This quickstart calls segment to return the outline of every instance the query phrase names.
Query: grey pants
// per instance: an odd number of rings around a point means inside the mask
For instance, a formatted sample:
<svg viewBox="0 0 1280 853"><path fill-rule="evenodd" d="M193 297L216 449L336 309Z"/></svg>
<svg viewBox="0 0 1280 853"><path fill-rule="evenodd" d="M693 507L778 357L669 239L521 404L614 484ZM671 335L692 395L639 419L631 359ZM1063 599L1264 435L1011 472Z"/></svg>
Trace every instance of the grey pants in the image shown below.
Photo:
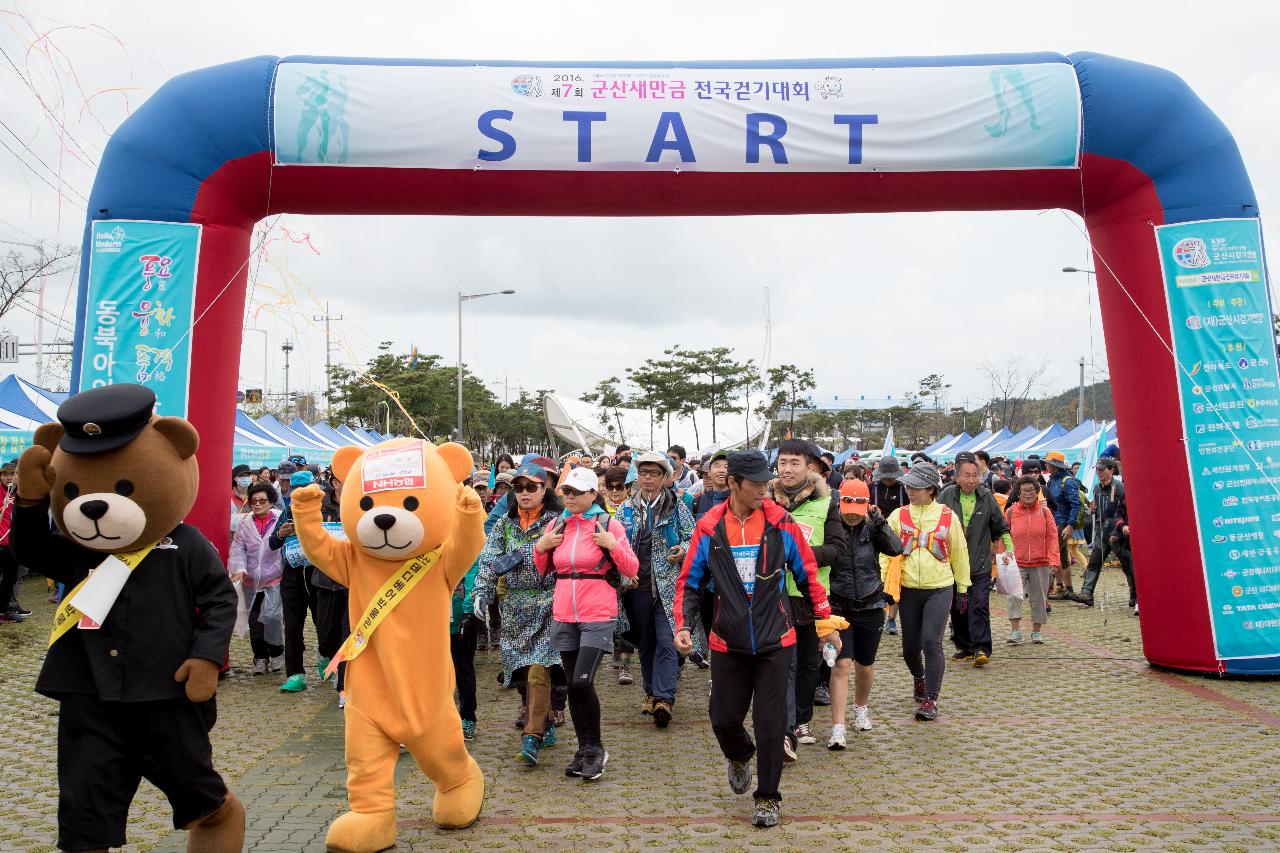
<svg viewBox="0 0 1280 853"><path fill-rule="evenodd" d="M1023 598L1029 602L1033 624L1045 624L1049 618L1046 608L1046 597L1048 593L1053 566L1020 566L1024 592L1023 597L1011 596L1006 599L1009 619L1019 619L1023 616L1022 609Z"/></svg>
<svg viewBox="0 0 1280 853"><path fill-rule="evenodd" d="M903 658L913 677L925 679L925 694L928 699L938 700L944 670L943 637L952 601L952 586L936 589L919 589L902 587L899 602L899 617L902 635Z"/></svg>

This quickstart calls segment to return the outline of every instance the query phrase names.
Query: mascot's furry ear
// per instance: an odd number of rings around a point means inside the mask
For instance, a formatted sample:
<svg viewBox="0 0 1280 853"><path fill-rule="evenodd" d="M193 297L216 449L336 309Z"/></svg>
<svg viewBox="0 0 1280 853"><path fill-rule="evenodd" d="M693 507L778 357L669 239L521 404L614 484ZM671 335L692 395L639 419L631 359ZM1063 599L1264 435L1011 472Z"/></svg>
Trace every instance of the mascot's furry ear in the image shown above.
<svg viewBox="0 0 1280 853"><path fill-rule="evenodd" d="M52 454L56 449L60 440L64 434L64 428L60 422L45 423L38 427L33 436L33 444L45 447Z"/></svg>
<svg viewBox="0 0 1280 853"><path fill-rule="evenodd" d="M176 417L157 417L151 424L174 448L183 460L191 458L196 452L199 444L199 435L195 428L186 420Z"/></svg>
<svg viewBox="0 0 1280 853"><path fill-rule="evenodd" d="M363 454L364 450L355 446L347 445L340 448L335 452L330 466L334 476L345 484L354 465Z"/></svg>
<svg viewBox="0 0 1280 853"><path fill-rule="evenodd" d="M455 481L461 483L469 476L473 467L473 461L470 453L463 445L453 442L448 442L437 447L437 452L445 461L454 477Z"/></svg>

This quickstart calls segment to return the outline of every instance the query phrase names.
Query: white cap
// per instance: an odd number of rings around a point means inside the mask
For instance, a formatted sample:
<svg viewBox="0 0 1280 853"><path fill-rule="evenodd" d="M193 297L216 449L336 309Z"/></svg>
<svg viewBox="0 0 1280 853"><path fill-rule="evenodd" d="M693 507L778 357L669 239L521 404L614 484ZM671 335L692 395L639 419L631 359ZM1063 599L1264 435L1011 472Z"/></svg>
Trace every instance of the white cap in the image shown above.
<svg viewBox="0 0 1280 853"><path fill-rule="evenodd" d="M559 482L559 486L568 486L582 492L593 491L598 491L599 485L598 477L592 469L581 466L571 470L567 476Z"/></svg>

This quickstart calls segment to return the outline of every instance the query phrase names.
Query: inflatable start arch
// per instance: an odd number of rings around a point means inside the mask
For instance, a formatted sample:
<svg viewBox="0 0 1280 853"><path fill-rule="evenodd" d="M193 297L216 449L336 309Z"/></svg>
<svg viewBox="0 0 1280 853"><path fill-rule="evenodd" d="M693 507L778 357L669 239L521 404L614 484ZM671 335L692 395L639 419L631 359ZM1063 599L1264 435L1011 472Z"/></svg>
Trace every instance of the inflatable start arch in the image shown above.
<svg viewBox="0 0 1280 853"><path fill-rule="evenodd" d="M186 74L171 80L122 125L108 144L92 193L79 293L75 387L139 380L156 389L162 413L188 416L201 430L202 493L191 520L226 548L227 481L251 231L256 222L273 213L582 216L650 216L1065 208L1083 216L1091 236L1124 458L1146 657L1157 665L1204 671L1280 673L1280 489L1280 396L1255 198L1232 135L1180 79L1165 70L1095 54L1038 54L784 62L540 63L259 57Z"/></svg>

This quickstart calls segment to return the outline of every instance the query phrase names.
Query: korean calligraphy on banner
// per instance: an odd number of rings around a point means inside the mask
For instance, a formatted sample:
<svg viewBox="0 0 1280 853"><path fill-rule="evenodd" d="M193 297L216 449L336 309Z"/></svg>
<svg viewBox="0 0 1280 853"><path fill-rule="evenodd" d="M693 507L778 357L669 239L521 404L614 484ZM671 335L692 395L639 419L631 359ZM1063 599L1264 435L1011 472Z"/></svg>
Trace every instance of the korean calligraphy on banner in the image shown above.
<svg viewBox="0 0 1280 853"><path fill-rule="evenodd" d="M1156 233L1167 294L1174 349L1181 366L1178 377L1186 442L1216 653L1221 660L1280 655L1280 376L1258 219L1223 219L1159 226Z"/></svg>
<svg viewBox="0 0 1280 853"><path fill-rule="evenodd" d="M80 390L118 383L135 383L149 386L157 396L157 414L185 417L187 413L190 341L186 340L192 325L201 225L127 220L100 220L93 223L79 379Z"/></svg>

